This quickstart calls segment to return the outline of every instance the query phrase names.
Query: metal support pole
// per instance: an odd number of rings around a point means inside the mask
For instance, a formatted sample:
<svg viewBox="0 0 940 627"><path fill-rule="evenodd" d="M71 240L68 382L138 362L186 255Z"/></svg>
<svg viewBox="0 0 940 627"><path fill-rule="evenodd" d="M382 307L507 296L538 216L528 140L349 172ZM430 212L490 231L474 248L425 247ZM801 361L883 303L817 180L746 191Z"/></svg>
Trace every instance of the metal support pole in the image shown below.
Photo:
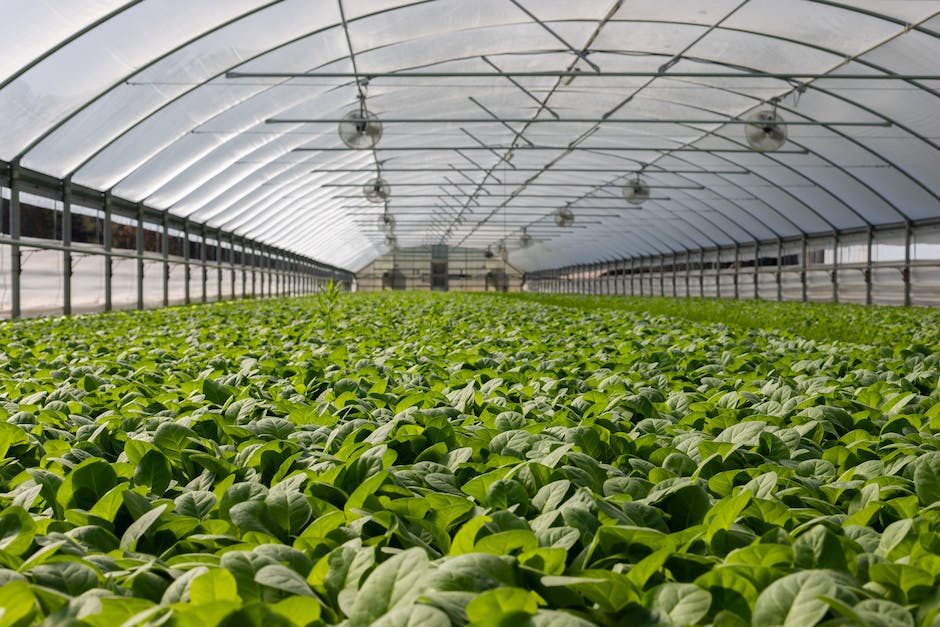
<svg viewBox="0 0 940 627"><path fill-rule="evenodd" d="M617 261L617 269L615 285L615 294L622 297L625 293L625 285L624 281L626 274L626 260L622 258Z"/></svg>
<svg viewBox="0 0 940 627"><path fill-rule="evenodd" d="M231 299L236 300L236 288L235 249L235 244L234 235L229 234L229 241L230 246L229 251L229 263L230 279Z"/></svg>
<svg viewBox="0 0 940 627"><path fill-rule="evenodd" d="M72 281L71 281L73 265L72 253L70 249L72 244L71 215L71 206L72 202L71 195L72 188L71 183L71 178L67 178L63 181L62 206L62 230L63 256L63 314L67 316L72 315Z"/></svg>
<svg viewBox="0 0 940 627"><path fill-rule="evenodd" d="M271 260L268 248L266 246L262 248L263 252L263 268L262 297L272 297L272 285L273 285L271 273Z"/></svg>
<svg viewBox="0 0 940 627"><path fill-rule="evenodd" d="M783 253L782 249L783 245L782 239L778 237L777 244L777 271L776 275L777 291L777 300L778 302L782 301L782 275Z"/></svg>
<svg viewBox="0 0 940 627"><path fill-rule="evenodd" d="M247 251L245 241L242 237L241 242L241 268L242 290L242 299L247 299L248 295L247 290Z"/></svg>
<svg viewBox="0 0 940 627"><path fill-rule="evenodd" d="M201 301L206 304L208 295L207 288L208 278L207 255L207 243L206 228L204 224L201 227Z"/></svg>
<svg viewBox="0 0 940 627"><path fill-rule="evenodd" d="M251 244L249 256L251 272L251 294L252 298L256 298L256 270L258 262L258 258L254 241Z"/></svg>
<svg viewBox="0 0 940 627"><path fill-rule="evenodd" d="M715 260L714 264L715 276L715 282L716 298L722 298L721 285L721 273L722 267L721 257L722 257L720 248L715 248Z"/></svg>
<svg viewBox="0 0 940 627"><path fill-rule="evenodd" d="M163 307L169 307L169 285L170 275L169 252L169 217L168 212L163 212L162 231L162 246L163 268Z"/></svg>
<svg viewBox="0 0 940 627"><path fill-rule="evenodd" d="M666 296L665 287L665 267L664 269L665 255L660 253L659 260L659 274L660 292L660 296Z"/></svg>
<svg viewBox="0 0 940 627"><path fill-rule="evenodd" d="M677 279L678 253L674 252L672 255L672 294L673 298L677 298Z"/></svg>
<svg viewBox="0 0 940 627"><path fill-rule="evenodd" d="M191 279L190 250L190 231L188 218L183 218L183 235L184 243L183 250L185 283L184 300L186 305L191 305L191 300L190 279Z"/></svg>
<svg viewBox="0 0 940 627"><path fill-rule="evenodd" d="M141 202L137 204L137 229L136 233L137 271L137 309L141 311L144 307L144 260L143 256L144 248L144 224L143 220L144 208L144 204Z"/></svg>
<svg viewBox="0 0 940 627"><path fill-rule="evenodd" d="M735 242L734 272L733 279L733 287L734 299L740 299L739 288L739 278L740 256L740 244Z"/></svg>
<svg viewBox="0 0 940 627"><path fill-rule="evenodd" d="M700 251L700 258L699 279L700 297L704 297L704 284L705 262L705 252L703 247Z"/></svg>
<svg viewBox="0 0 940 627"><path fill-rule="evenodd" d="M839 303L839 289L838 268L840 241L840 237L837 230L833 235L833 254L831 274L832 292L832 302Z"/></svg>
<svg viewBox="0 0 940 627"><path fill-rule="evenodd" d="M872 278L872 254L874 234L874 229L869 227L867 235L866 258L866 266L864 272L864 276L866 292L866 304L871 305L873 301Z"/></svg>
<svg viewBox="0 0 940 627"><path fill-rule="evenodd" d="M639 261L639 273L638 277L639 287L639 293L641 297L645 296L644 277L644 256L640 254Z"/></svg>
<svg viewBox="0 0 940 627"><path fill-rule="evenodd" d="M19 161L11 163L10 174L10 187L11 191L10 208L10 217L11 239L15 241L19 240L21 236L20 176ZM11 247L11 317L15 319L21 317L21 285L22 259L20 245L13 243Z"/></svg>
<svg viewBox="0 0 940 627"><path fill-rule="evenodd" d="M687 249L686 251L685 270L685 297L690 299L691 295L691 251Z"/></svg>
<svg viewBox="0 0 940 627"><path fill-rule="evenodd" d="M105 311L110 312L113 307L112 293L113 275L113 261L111 253L112 247L112 193L109 191L105 193L103 202L104 206L104 221L103 244L105 252L104 274L105 288Z"/></svg>
<svg viewBox="0 0 940 627"><path fill-rule="evenodd" d="M756 301L760 297L759 286L760 275L759 271L760 261L760 241L755 241L754 265L753 278L753 297Z"/></svg>
<svg viewBox="0 0 940 627"><path fill-rule="evenodd" d="M808 256L809 248L808 237L804 234L802 242L802 259L801 282L801 288L802 292L801 297L802 302L807 302L808 298L807 276L808 262Z"/></svg>
<svg viewBox="0 0 940 627"><path fill-rule="evenodd" d="M638 258L635 256L631 257L630 264L630 296L636 296L637 287L636 286L636 274L638 262Z"/></svg>
<svg viewBox="0 0 940 627"><path fill-rule="evenodd" d="M218 302L223 300L223 294L222 290L223 282L222 255L222 233L221 229L217 229L216 234L216 260L217 298Z"/></svg>
<svg viewBox="0 0 940 627"><path fill-rule="evenodd" d="M904 305L908 307L912 305L911 259L912 229L912 225L909 220L906 225L905 234L905 246L904 267L902 273L902 277L904 284Z"/></svg>
<svg viewBox="0 0 940 627"><path fill-rule="evenodd" d="M256 249L257 272L258 276L258 297L263 298L265 294L264 289L265 284L264 277L264 267L265 259L263 247L259 245Z"/></svg>

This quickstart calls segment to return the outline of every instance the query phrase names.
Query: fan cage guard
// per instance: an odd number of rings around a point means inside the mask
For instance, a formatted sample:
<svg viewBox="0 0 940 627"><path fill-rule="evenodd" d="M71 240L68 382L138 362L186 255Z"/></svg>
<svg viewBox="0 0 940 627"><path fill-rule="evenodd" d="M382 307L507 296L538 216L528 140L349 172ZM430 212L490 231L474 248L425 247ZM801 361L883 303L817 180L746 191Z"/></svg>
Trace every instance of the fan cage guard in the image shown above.
<svg viewBox="0 0 940 627"><path fill-rule="evenodd" d="M650 188L639 176L637 178L625 184L623 188L623 195L627 202L633 205L640 205L650 198Z"/></svg>
<svg viewBox="0 0 940 627"><path fill-rule="evenodd" d="M341 139L348 148L358 150L374 148L378 143L383 135L383 126L378 117L363 106L349 111L344 116L338 127L338 132Z"/></svg>
<svg viewBox="0 0 940 627"><path fill-rule="evenodd" d="M759 110L750 116L750 123L745 126L745 138L752 149L758 152L772 152L782 147L787 142L788 130L784 118L774 109Z"/></svg>
<svg viewBox="0 0 940 627"><path fill-rule="evenodd" d="M366 183L363 187L363 193L367 200L373 203L381 203L387 200L390 196L391 191L388 183L380 177Z"/></svg>
<svg viewBox="0 0 940 627"><path fill-rule="evenodd" d="M555 212L554 219L556 226L564 228L565 227L569 227L573 225L575 221L575 216L569 207L564 207Z"/></svg>

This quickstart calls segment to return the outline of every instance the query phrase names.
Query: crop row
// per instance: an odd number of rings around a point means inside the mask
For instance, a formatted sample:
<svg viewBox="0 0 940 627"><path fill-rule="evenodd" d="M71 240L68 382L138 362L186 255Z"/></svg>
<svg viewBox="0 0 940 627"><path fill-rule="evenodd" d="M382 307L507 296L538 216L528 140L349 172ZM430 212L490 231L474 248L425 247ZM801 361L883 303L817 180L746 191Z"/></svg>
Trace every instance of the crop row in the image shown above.
<svg viewBox="0 0 940 627"><path fill-rule="evenodd" d="M313 298L33 321L0 327L0 627L50 621L99 627L160 623L179 625L516 625L555 626L649 624L939 626L940 526L940 356L917 346L890 350L844 344L822 344L781 333L701 324L610 309L574 309L470 295L343 296L326 321Z"/></svg>

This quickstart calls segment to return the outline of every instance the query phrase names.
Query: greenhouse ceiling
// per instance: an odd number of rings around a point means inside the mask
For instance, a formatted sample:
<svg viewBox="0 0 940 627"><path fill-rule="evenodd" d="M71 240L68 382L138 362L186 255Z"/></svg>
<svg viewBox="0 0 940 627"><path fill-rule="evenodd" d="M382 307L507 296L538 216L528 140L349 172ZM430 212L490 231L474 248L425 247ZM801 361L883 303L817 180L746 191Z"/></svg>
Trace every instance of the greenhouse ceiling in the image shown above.
<svg viewBox="0 0 940 627"><path fill-rule="evenodd" d="M615 258L929 221L940 218L940 7L938 0L430 0L410 2L375 0L139 0L133 1L15 0L3 3L3 53L0 66L0 160L34 170L355 271L395 246L439 244L508 250L512 264L525 270Z"/></svg>

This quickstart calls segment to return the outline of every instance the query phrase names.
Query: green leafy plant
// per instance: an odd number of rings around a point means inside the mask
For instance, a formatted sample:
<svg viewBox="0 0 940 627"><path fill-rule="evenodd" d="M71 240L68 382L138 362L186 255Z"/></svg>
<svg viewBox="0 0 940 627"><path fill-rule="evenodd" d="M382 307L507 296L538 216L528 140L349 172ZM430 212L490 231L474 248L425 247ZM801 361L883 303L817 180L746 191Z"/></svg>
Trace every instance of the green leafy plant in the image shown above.
<svg viewBox="0 0 940 627"><path fill-rule="evenodd" d="M0 624L177 625L533 625L537 627L601 625L937 625L940 575L940 354L916 344L881 346L811 341L791 332L700 322L568 300L565 306L482 295L387 293L344 295L326 317L306 298L218 303L202 307L25 321L0 327ZM853 309L849 315L861 325L887 324L884 312L873 309L869 320Z"/></svg>
<svg viewBox="0 0 940 627"><path fill-rule="evenodd" d="M336 282L331 278L321 287L317 293L317 300L319 311L324 321L327 332L332 334L334 326L334 318L337 306L342 292L342 288L340 283Z"/></svg>

